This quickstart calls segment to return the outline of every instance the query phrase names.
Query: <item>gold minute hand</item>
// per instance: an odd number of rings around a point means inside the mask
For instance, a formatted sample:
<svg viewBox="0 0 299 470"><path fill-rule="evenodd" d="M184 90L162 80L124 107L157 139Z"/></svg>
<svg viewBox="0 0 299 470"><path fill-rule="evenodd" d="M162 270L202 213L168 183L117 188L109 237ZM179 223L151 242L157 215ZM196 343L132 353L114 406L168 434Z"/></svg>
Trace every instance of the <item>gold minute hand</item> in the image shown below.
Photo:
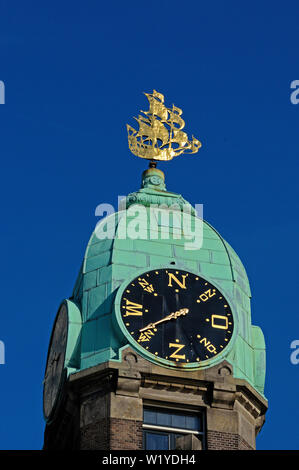
<svg viewBox="0 0 299 470"><path fill-rule="evenodd" d="M156 326L157 325L161 323L169 320L176 319L180 316L185 315L189 312L189 309L185 308L181 309L168 315L162 319L158 320L158 321L153 323L149 323L146 327L144 327L138 331L142 332L146 330L155 328Z"/></svg>

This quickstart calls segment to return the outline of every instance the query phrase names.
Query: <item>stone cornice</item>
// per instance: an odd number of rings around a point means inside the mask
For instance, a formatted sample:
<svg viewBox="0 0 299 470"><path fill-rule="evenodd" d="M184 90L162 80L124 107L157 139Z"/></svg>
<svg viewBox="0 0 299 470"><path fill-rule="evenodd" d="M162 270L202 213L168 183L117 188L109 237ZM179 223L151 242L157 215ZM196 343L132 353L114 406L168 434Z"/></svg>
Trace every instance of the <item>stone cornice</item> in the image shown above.
<svg viewBox="0 0 299 470"><path fill-rule="evenodd" d="M195 371L177 370L168 369L148 362L136 353L130 346L122 350L122 361L110 361L71 375L69 379L69 385L71 389L80 393L92 393L100 388L107 390L107 384L116 394L130 396L138 396L148 399L157 399L161 392L170 399L173 394L188 397L188 401L204 403L210 407L231 410L241 406L255 420L263 417L267 409L267 401L245 380L233 378L233 366L225 360L219 364L208 369Z"/></svg>

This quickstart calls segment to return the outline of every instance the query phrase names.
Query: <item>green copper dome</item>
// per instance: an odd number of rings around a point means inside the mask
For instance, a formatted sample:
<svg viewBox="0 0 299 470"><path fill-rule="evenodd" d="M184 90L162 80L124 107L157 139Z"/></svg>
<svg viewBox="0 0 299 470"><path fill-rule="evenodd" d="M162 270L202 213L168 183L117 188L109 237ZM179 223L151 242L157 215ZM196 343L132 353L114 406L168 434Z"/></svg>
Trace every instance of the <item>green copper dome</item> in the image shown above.
<svg viewBox="0 0 299 470"><path fill-rule="evenodd" d="M265 377L265 346L263 334L260 328L251 324L250 299L251 295L249 283L245 269L236 253L214 228L205 221L202 221L202 246L196 249L186 249L187 237L177 238L175 216L185 206L190 208L190 219L195 223L196 216L195 211L180 195L166 191L163 176L154 168L155 174L151 171L144 172L142 187L138 192L129 195L126 200L126 206L113 216L107 218L106 231L111 238L99 239L98 226L94 231L87 246L84 258L71 299L80 307L82 318L82 326L73 355L68 365L70 373L88 368L110 360L119 360L119 349L128 344L127 339L116 331L113 325L113 309L115 297L121 284L136 274L160 267L174 267L195 273L215 284L230 302L237 315L237 333L234 344L224 358L233 365L234 377L247 380L257 391L263 394ZM142 205L142 210L139 216L138 238L125 237L124 234L134 221L133 213L136 204ZM150 204L163 204L164 212L170 215L169 220L157 217L154 227L150 221L152 216ZM176 204L176 212L170 209ZM169 238L164 237L166 232Z"/></svg>

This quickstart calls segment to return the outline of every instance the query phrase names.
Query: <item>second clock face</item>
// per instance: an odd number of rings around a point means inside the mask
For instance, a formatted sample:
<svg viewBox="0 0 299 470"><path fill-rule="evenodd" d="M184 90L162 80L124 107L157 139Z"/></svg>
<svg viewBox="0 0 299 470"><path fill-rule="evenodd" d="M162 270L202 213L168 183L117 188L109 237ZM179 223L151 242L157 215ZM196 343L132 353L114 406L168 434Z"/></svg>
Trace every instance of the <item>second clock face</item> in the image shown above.
<svg viewBox="0 0 299 470"><path fill-rule="evenodd" d="M54 410L63 376L68 327L68 314L66 305L62 304L58 313L54 326L51 339L51 343L49 349L45 375L44 382L44 415L47 420Z"/></svg>
<svg viewBox="0 0 299 470"><path fill-rule="evenodd" d="M222 352L227 346L233 334L234 322L231 308L222 293L213 285L197 275L182 270L168 269L159 269L147 272L135 278L124 290L121 298L120 307L122 320L129 336L148 352L159 358L173 361L174 365L180 365L184 363L199 363L213 358Z"/></svg>

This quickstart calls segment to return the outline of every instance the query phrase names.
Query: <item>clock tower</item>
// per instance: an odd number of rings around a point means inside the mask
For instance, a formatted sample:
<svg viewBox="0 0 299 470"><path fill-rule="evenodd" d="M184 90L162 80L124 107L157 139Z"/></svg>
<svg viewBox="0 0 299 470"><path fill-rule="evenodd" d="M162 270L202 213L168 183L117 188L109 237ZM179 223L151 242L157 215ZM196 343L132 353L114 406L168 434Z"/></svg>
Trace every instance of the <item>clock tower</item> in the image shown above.
<svg viewBox="0 0 299 470"><path fill-rule="evenodd" d="M202 144L196 139L189 140L183 129L182 111L178 107L166 108L163 95L155 91L147 95L150 109L138 118L139 131L127 125L130 150L139 157L150 160L150 168L143 173L141 188L127 196L119 210L99 223L90 238L79 274L71 297L63 301L58 309L51 336L44 380L44 416L46 421L44 449L146 450L255 449L256 437L264 422L267 404L264 394L265 368L265 343L261 329L251 324L251 293L245 269L236 253L214 228L200 217L195 208L181 196L166 189L164 173L156 167L157 160L167 161L184 153L196 153Z"/></svg>

